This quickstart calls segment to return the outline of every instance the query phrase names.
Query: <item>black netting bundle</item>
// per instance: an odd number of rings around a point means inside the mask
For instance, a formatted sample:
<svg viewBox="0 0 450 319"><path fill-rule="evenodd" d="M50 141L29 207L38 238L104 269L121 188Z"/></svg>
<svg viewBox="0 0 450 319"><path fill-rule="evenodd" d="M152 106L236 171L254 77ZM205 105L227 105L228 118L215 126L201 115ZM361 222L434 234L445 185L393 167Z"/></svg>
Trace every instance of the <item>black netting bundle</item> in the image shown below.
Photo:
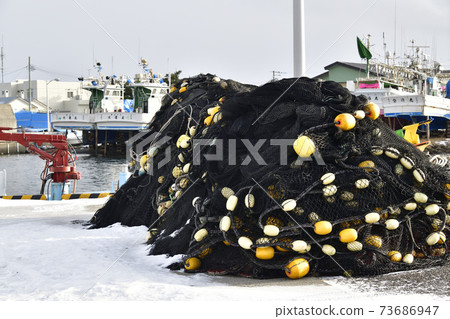
<svg viewBox="0 0 450 319"><path fill-rule="evenodd" d="M141 154L141 167L91 219L92 227L102 227L118 222L127 225L145 225L149 227L150 254L183 254L185 271L203 271L215 274L229 273L262 278L286 275L297 279L308 273L315 275L371 275L443 264L448 257L450 178L449 169L431 164L428 157L397 135L379 119L377 106L368 102L364 96L357 97L335 82L322 82L306 78L281 80L256 87L218 78L208 74L186 80L164 98L162 107L146 131L133 144L133 151Z"/></svg>

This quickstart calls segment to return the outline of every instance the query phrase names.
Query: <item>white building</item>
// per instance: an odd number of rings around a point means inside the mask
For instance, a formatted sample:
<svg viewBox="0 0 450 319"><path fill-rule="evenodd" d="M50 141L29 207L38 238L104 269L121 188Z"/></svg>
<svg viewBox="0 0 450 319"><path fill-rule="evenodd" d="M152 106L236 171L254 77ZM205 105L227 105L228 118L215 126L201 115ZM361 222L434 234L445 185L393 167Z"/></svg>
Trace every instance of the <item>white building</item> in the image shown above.
<svg viewBox="0 0 450 319"><path fill-rule="evenodd" d="M17 96L12 96L14 97L0 97L0 105L10 105L12 109L13 112L16 113L22 111L29 111L30 107L30 105L28 101L22 98ZM31 102L31 110L32 112L36 112L45 113L46 111L46 104L43 103L35 99L34 98Z"/></svg>
<svg viewBox="0 0 450 319"><path fill-rule="evenodd" d="M50 112L55 111L64 111L68 110L75 111L78 106L79 108L79 112L84 112L84 110L88 105L88 101L91 93L81 88L81 82L73 82L53 81L49 82L45 80L32 80L30 84L31 90L31 101L35 100L45 105L47 102L47 85L48 87L48 99ZM0 98L5 98L18 97L28 101L29 97L29 84L28 80L19 80L21 79L8 83L0 83Z"/></svg>

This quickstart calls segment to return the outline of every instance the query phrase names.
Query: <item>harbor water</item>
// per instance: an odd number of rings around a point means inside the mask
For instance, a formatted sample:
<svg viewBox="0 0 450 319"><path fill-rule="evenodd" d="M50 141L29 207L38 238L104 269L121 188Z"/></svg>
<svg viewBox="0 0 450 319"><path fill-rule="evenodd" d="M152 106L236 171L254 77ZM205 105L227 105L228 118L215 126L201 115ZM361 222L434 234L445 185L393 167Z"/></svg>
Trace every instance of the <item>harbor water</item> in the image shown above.
<svg viewBox="0 0 450 319"><path fill-rule="evenodd" d="M120 173L127 171L126 158L107 158L100 156L94 156L87 154L77 154L76 167L81 174L81 180L76 181L76 193L110 192L114 189L116 189ZM0 156L0 171L6 170L6 195L18 195L39 194L41 187L41 181L40 176L46 162L36 155L30 154L19 154L17 155L6 155Z"/></svg>

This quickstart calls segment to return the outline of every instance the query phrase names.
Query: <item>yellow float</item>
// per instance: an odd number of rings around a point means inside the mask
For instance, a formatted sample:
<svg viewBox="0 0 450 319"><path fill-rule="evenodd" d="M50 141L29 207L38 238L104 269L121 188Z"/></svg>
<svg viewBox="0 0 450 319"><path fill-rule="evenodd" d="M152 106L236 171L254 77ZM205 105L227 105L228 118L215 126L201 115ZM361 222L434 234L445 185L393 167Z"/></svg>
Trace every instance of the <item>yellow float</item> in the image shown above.
<svg viewBox="0 0 450 319"><path fill-rule="evenodd" d="M334 125L344 131L346 131L350 130L354 128L356 124L356 120L354 116L352 114L346 113L342 113L335 117L334 121Z"/></svg>
<svg viewBox="0 0 450 319"><path fill-rule="evenodd" d="M285 272L288 277L292 279L298 279L303 277L308 274L310 268L307 260L303 258L299 258L290 262L285 268Z"/></svg>
<svg viewBox="0 0 450 319"><path fill-rule="evenodd" d="M179 93L182 93L186 91L187 89L187 87L185 86L179 89Z"/></svg>
<svg viewBox="0 0 450 319"><path fill-rule="evenodd" d="M380 109L378 105L374 103L370 102L364 108L364 110L366 114L366 116L373 120L375 120L379 117L380 113Z"/></svg>
<svg viewBox="0 0 450 319"><path fill-rule="evenodd" d="M265 260L269 260L273 258L275 253L274 250L274 248L269 246L270 247L257 247L256 250L256 257L259 259Z"/></svg>
<svg viewBox="0 0 450 319"><path fill-rule="evenodd" d="M305 158L306 158L312 155L315 151L315 145L313 141L307 136L301 136L294 142L293 147L295 151L300 157Z"/></svg>
<svg viewBox="0 0 450 319"><path fill-rule="evenodd" d="M201 267L201 263L200 259L196 257L192 257L192 258L187 259L184 264L185 269L188 270L196 270L200 268Z"/></svg>
<svg viewBox="0 0 450 319"><path fill-rule="evenodd" d="M216 106L216 107L209 108L207 111L208 115L214 116L220 109L220 106Z"/></svg>
<svg viewBox="0 0 450 319"><path fill-rule="evenodd" d="M147 155L143 155L140 159L140 164L141 168L145 170L145 167L148 160L148 156Z"/></svg>
<svg viewBox="0 0 450 319"><path fill-rule="evenodd" d="M369 160L365 161L364 161L358 164L358 167L364 168L367 172L371 172L375 166L374 162Z"/></svg>
<svg viewBox="0 0 450 319"><path fill-rule="evenodd" d="M332 232L332 224L328 221L319 221L314 224L314 232L319 235L326 235Z"/></svg>
<svg viewBox="0 0 450 319"><path fill-rule="evenodd" d="M400 252L396 251L389 251L388 253L388 257L390 257L390 260L394 262L398 262L402 260L402 254Z"/></svg>
<svg viewBox="0 0 450 319"><path fill-rule="evenodd" d="M214 116L209 116L205 118L204 123L205 125L209 126L211 124L213 117Z"/></svg>
<svg viewBox="0 0 450 319"><path fill-rule="evenodd" d="M352 228L348 228L343 230L339 233L340 241L344 243L349 243L354 241L358 238L358 234L356 230Z"/></svg>

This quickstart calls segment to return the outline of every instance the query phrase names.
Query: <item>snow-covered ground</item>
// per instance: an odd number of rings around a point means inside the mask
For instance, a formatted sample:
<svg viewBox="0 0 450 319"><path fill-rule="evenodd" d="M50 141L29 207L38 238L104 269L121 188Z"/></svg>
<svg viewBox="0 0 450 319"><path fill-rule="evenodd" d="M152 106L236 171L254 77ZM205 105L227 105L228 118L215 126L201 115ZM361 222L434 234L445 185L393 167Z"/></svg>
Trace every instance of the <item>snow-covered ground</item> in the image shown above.
<svg viewBox="0 0 450 319"><path fill-rule="evenodd" d="M244 302L251 306L256 303L260 305L255 311L272 318L276 317L274 308L294 304L339 305L343 304L362 305L374 308L384 304L427 305L437 305L450 311L450 294L448 276L436 290L415 291L412 287L424 285L434 274L438 279L442 270L436 269L422 278L411 271L406 280L393 274L375 280L367 278L350 279L341 277L321 278L306 277L299 280L282 279L270 280L259 280L226 276L216 277L203 274L187 274L182 271L171 271L164 267L182 257L148 256L148 248L144 243L147 231L146 227L126 227L116 224L106 228L91 230L81 224L90 219L97 209L103 205L106 199L83 199L67 201L11 201L0 199L0 301L191 301L180 308L193 307L213 307L217 318L228 317L215 306L217 302L240 301L235 305L240 305ZM177 304L158 303L159 308L174 312L181 311ZM109 309L114 309L121 303L107 304Z"/></svg>

